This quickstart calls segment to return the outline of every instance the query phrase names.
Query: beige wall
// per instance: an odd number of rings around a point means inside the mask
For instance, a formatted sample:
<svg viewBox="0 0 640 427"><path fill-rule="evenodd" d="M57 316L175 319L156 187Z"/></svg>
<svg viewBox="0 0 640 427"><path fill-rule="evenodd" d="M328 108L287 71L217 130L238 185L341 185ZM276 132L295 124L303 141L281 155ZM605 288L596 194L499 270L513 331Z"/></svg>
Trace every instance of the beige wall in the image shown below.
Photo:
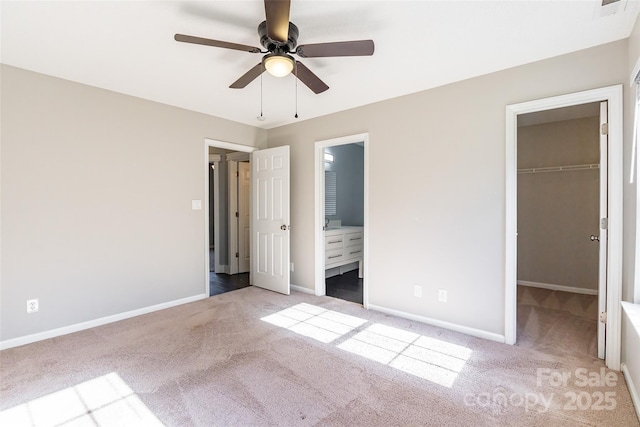
<svg viewBox="0 0 640 427"><path fill-rule="evenodd" d="M630 183L631 143L633 135L633 115L635 111L635 87L629 85L625 93L626 97L625 108L625 127L624 176L624 236L623 283L623 300L640 304L640 284L634 287L635 275L637 265L636 256L637 201L637 182L640 175L636 172L634 183ZM627 366L630 377L627 382L632 382L636 389L630 390L636 397L640 396L640 365L638 355L640 351L640 338L637 327L633 328L631 320L628 313L622 313L622 338L621 361ZM628 55L627 82L629 82L634 68L640 57L640 20L637 19L632 33L628 40ZM637 414L640 414L640 408L635 401Z"/></svg>
<svg viewBox="0 0 640 427"><path fill-rule="evenodd" d="M6 340L163 303L203 294L205 286L205 210L191 211L191 199L205 200L205 137L248 145L266 145L266 131L216 118L2 65L1 132L1 206L2 240L0 340ZM27 316L25 306L28 298L39 298L40 313Z"/></svg>
<svg viewBox="0 0 640 427"><path fill-rule="evenodd" d="M624 167L624 189L624 236L623 283L623 300L640 303L640 285L636 286L634 297L634 286L636 263L636 245L637 191L637 182L640 175L636 172L634 183L630 183L631 158L635 105L635 87L628 84L634 67L640 59L640 19L637 19L633 30L628 40L628 63L626 80L627 86L625 93L625 134Z"/></svg>
<svg viewBox="0 0 640 427"><path fill-rule="evenodd" d="M370 134L369 193L369 292L371 304L499 334L504 334L505 188L505 107L510 104L626 82L628 47L625 40L402 97L270 130L268 134L269 146L290 145L292 162L291 208L292 214L292 261L297 266L291 280L293 284L314 289L314 141L364 132ZM448 290L448 303L438 303L437 294L439 288ZM414 284L423 286L423 298L413 297Z"/></svg>
<svg viewBox="0 0 640 427"><path fill-rule="evenodd" d="M599 235L599 169L555 172L527 173L518 174L518 280L594 290L598 290L598 271L599 245L589 239L590 235ZM518 169L524 169L559 166L598 164L600 159L599 146L599 116L527 126L518 128Z"/></svg>
<svg viewBox="0 0 640 427"><path fill-rule="evenodd" d="M266 131L9 67L2 65L1 196L2 257L0 339L5 340L200 294L204 289L204 211L190 211L191 199L204 199L204 137L257 146L287 145L291 145L292 261L296 266L291 283L310 289L314 288L314 141L364 132L370 133L369 287L371 304L496 333L504 334L505 105L625 82L628 93L629 59L640 52L637 27L631 42L625 40L394 99ZM635 224L635 197L625 183L625 236L624 297L630 298L633 275L633 243L627 237ZM39 297L41 306L39 315L25 315L25 300ZM449 290L449 303L437 303L437 289ZM625 166L627 174L631 138L625 138ZM423 285L423 299L413 297L413 285ZM624 128L630 133L628 104Z"/></svg>

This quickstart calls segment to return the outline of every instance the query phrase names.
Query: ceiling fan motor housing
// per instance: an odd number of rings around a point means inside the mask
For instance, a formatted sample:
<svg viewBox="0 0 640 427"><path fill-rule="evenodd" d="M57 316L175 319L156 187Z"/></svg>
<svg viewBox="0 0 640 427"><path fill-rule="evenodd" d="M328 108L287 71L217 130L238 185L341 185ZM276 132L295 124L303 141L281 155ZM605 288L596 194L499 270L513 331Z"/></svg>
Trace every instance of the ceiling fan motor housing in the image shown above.
<svg viewBox="0 0 640 427"><path fill-rule="evenodd" d="M270 52L278 50L284 51L285 53L294 51L297 45L297 40L299 35L299 31L297 26L289 21L288 41L285 43L273 40L267 35L267 22L264 21L258 25L258 33L260 37L260 42L263 47Z"/></svg>

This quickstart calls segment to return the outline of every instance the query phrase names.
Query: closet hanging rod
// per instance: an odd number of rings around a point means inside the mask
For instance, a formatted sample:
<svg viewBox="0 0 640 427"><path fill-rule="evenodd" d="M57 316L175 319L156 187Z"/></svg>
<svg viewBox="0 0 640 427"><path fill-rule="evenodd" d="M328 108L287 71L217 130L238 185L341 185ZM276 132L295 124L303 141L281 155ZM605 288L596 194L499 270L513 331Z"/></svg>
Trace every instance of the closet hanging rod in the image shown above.
<svg viewBox="0 0 640 427"><path fill-rule="evenodd" d="M573 171L578 170L599 169L600 164L584 164L582 165L572 165L560 166L548 167L532 168L518 169L518 174L544 173L549 172Z"/></svg>

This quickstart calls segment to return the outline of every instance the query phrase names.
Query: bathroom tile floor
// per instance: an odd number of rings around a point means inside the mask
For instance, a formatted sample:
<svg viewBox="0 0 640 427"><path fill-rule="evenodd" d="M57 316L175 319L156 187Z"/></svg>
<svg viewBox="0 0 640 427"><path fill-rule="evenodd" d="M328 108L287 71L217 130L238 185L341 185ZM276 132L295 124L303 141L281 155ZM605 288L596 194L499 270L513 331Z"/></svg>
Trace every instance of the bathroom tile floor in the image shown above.
<svg viewBox="0 0 640 427"><path fill-rule="evenodd" d="M363 280L358 278L358 270L356 269L343 274L331 277L326 279L326 295L337 298L353 302L359 304L363 304Z"/></svg>

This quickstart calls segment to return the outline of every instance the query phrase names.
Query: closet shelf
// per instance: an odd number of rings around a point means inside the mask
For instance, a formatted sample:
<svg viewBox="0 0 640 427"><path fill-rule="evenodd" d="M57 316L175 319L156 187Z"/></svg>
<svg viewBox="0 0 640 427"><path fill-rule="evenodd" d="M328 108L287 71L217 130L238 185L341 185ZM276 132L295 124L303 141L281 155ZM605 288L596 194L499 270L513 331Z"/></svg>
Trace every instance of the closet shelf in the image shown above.
<svg viewBox="0 0 640 427"><path fill-rule="evenodd" d="M571 165L548 167L531 168L519 169L517 171L518 174L526 174L539 173L554 172L571 171L593 169L599 169L600 164L584 164L580 165Z"/></svg>

